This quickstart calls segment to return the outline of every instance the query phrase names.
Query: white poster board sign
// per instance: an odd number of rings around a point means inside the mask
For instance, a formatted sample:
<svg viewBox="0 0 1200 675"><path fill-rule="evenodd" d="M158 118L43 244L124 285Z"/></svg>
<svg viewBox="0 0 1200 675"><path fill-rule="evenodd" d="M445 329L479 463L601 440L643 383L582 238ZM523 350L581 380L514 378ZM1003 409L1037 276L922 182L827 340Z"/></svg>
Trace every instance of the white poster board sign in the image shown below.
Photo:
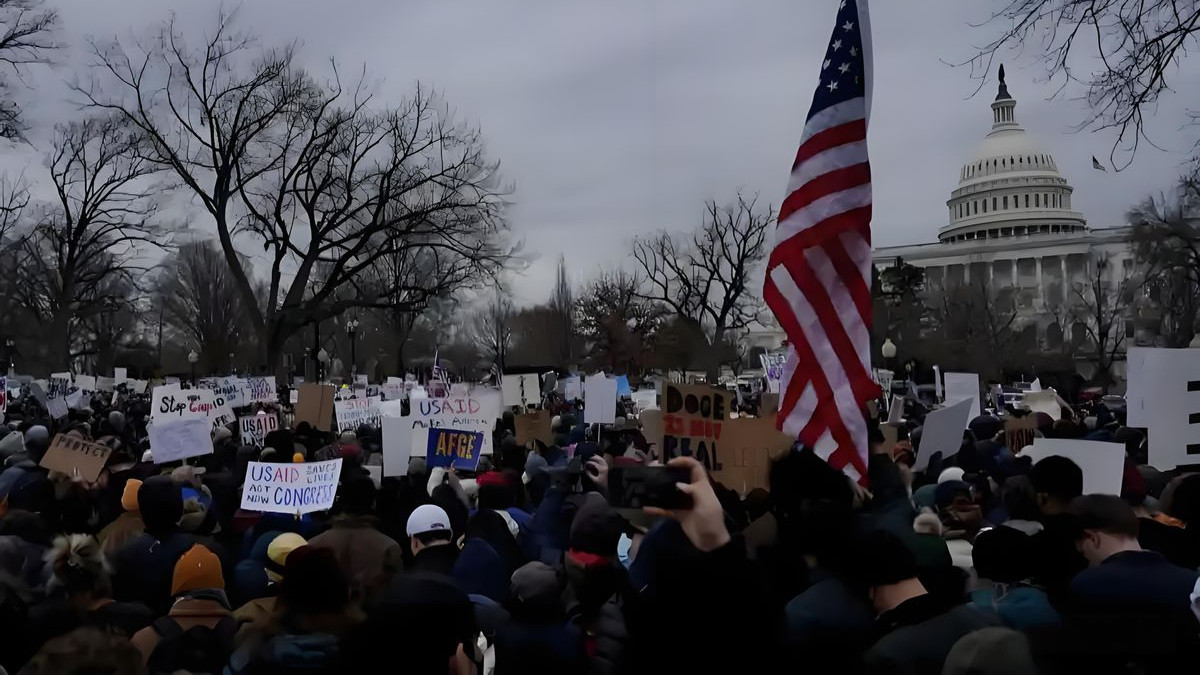
<svg viewBox="0 0 1200 675"><path fill-rule="evenodd" d="M516 375L504 374L502 381L502 405L507 408L514 406L524 406L529 403L537 403L541 401L540 379L538 375L533 373Z"/></svg>
<svg viewBox="0 0 1200 675"><path fill-rule="evenodd" d="M564 378L560 378L557 383L557 387L565 400L571 402L583 398L583 391L581 379L577 375Z"/></svg>
<svg viewBox="0 0 1200 675"><path fill-rule="evenodd" d="M1050 390L1042 391L1034 391L1026 392L1023 399L1023 403L1031 412L1036 413L1040 412L1045 413L1056 421L1061 419L1062 410L1057 396L1054 391Z"/></svg>
<svg viewBox="0 0 1200 675"><path fill-rule="evenodd" d="M941 452L944 460L958 453L963 440L963 433L971 417L972 406L976 402L970 399L964 399L952 405L930 412L925 418L915 463L913 468L918 471L926 469L934 453Z"/></svg>
<svg viewBox="0 0 1200 675"><path fill-rule="evenodd" d="M780 394L780 389L784 365L786 358L786 352L777 352L775 353L765 353L760 355L760 361L762 365L769 393Z"/></svg>
<svg viewBox="0 0 1200 675"><path fill-rule="evenodd" d="M247 406L250 403L278 403L278 399L276 391L276 383L274 378L264 377L246 378L245 396L247 401Z"/></svg>
<svg viewBox="0 0 1200 675"><path fill-rule="evenodd" d="M69 413L69 407L64 397L53 397L48 400L46 405L48 412L53 419L61 419L67 417Z"/></svg>
<svg viewBox="0 0 1200 675"><path fill-rule="evenodd" d="M971 416L968 420L981 414L980 397L980 385L978 373L967 373L945 372L944 377L944 404L948 406L963 400L972 400Z"/></svg>
<svg viewBox="0 0 1200 675"><path fill-rule="evenodd" d="M206 416L157 421L147 429L154 463L159 464L212 453L211 426Z"/></svg>
<svg viewBox="0 0 1200 675"><path fill-rule="evenodd" d="M199 418L210 422L219 413L214 392L206 389L182 390L178 384L168 384L154 388L151 404L151 419L155 425L176 420Z"/></svg>
<svg viewBox="0 0 1200 675"><path fill-rule="evenodd" d="M1148 430L1148 464L1163 472L1180 466L1200 463L1200 349L1191 348L1177 349L1154 348L1131 350L1131 354L1141 352L1130 359L1129 386L1127 401L1129 420L1138 419Z"/></svg>
<svg viewBox="0 0 1200 675"><path fill-rule="evenodd" d="M127 372L127 368L121 367L115 367L113 376L112 378L114 386L122 384L126 382L128 378Z"/></svg>
<svg viewBox="0 0 1200 675"><path fill-rule="evenodd" d="M279 430L279 420L277 414L256 414L238 417L241 443L245 445L251 445L259 447L263 447L266 434Z"/></svg>
<svg viewBox="0 0 1200 675"><path fill-rule="evenodd" d="M1083 440L1036 438L1032 447L1022 450L1020 456L1031 457L1034 464L1049 456L1060 456L1069 459L1079 466L1083 475L1083 494L1104 494L1120 496L1123 481L1125 457L1125 444Z"/></svg>
<svg viewBox="0 0 1200 675"><path fill-rule="evenodd" d="M242 495L241 508L250 511L295 514L302 514L330 509L333 505L341 470L342 458L327 461L296 464L283 464L252 462L247 465L246 480Z"/></svg>
<svg viewBox="0 0 1200 675"><path fill-rule="evenodd" d="M420 428L467 429L487 429L480 454L489 455L493 453L492 431L501 409L501 393L497 389L475 388L467 396L453 396L442 398L418 398L414 387L409 416L401 416L401 402L384 402L380 407L383 423L384 475L389 477L406 475L410 455L424 456L425 448L414 446L415 429Z"/></svg>
<svg viewBox="0 0 1200 675"><path fill-rule="evenodd" d="M611 379L600 374L587 377L583 384L585 406L584 413L584 421L588 424L615 424L617 392L617 383L615 379Z"/></svg>
<svg viewBox="0 0 1200 675"><path fill-rule="evenodd" d="M248 387L245 379L233 377L225 377L216 379L216 385L213 390L218 396L222 397L226 404L233 408L243 407L250 404L245 395L245 389Z"/></svg>
<svg viewBox="0 0 1200 675"><path fill-rule="evenodd" d="M335 401L335 415L337 426L337 431L356 431L358 427L365 424L377 428L381 426L380 400L379 396L345 400Z"/></svg>
<svg viewBox="0 0 1200 675"><path fill-rule="evenodd" d="M93 376L83 374L75 376L74 381L75 386L80 390L88 392L93 392L98 391L96 378Z"/></svg>

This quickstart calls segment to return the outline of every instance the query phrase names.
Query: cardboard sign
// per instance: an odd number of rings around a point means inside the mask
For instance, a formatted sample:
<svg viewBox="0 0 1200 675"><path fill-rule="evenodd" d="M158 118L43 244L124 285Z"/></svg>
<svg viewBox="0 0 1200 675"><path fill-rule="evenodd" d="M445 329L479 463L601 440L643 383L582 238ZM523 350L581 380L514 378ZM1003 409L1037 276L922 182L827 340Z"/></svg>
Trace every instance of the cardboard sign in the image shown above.
<svg viewBox="0 0 1200 675"><path fill-rule="evenodd" d="M76 437L63 434L56 434L51 445L39 464L43 468L72 476L78 476L89 482L95 482L98 478L112 452L111 448L102 444L92 443Z"/></svg>
<svg viewBox="0 0 1200 675"><path fill-rule="evenodd" d="M276 414L256 414L238 418L241 443L245 445L251 445L263 448L265 436L270 433L279 429L279 420Z"/></svg>
<svg viewBox="0 0 1200 675"><path fill-rule="evenodd" d="M616 415L617 387L616 380L608 378L601 374L587 377L583 385L583 396L585 403L584 418L585 424L614 424Z"/></svg>
<svg viewBox="0 0 1200 675"><path fill-rule="evenodd" d="M501 391L502 395L502 404L505 408L516 406L524 406L530 403L537 403L541 401L540 380L537 374L525 374L517 375L505 374L502 379Z"/></svg>
<svg viewBox="0 0 1200 675"><path fill-rule="evenodd" d="M693 456L712 472L716 464L723 431L729 421L729 414L733 401L731 392L701 385L695 386L666 383L663 392L663 431L662 456L664 461L680 456Z"/></svg>
<svg viewBox="0 0 1200 675"><path fill-rule="evenodd" d="M941 452L943 460L957 454L963 441L963 432L971 418L977 402L971 399L964 399L952 405L931 412L926 416L913 470L922 471L926 469L934 453Z"/></svg>
<svg viewBox="0 0 1200 675"><path fill-rule="evenodd" d="M278 398L276 390L276 383L274 378L262 377L246 378L245 394L247 403L278 403Z"/></svg>
<svg viewBox="0 0 1200 675"><path fill-rule="evenodd" d="M95 376L83 375L79 375L74 378L74 383L77 389L89 392L93 392L97 391L97 382Z"/></svg>
<svg viewBox="0 0 1200 675"><path fill-rule="evenodd" d="M881 452L885 453L889 456L892 456L893 451L899 440L899 428L892 424L886 423L880 426L880 430L884 438L884 442L882 443L880 448Z"/></svg>
<svg viewBox="0 0 1200 675"><path fill-rule="evenodd" d="M431 468L437 467L448 468L452 467L474 472L480 461L484 432L434 428L424 429L427 466Z"/></svg>
<svg viewBox="0 0 1200 675"><path fill-rule="evenodd" d="M1024 448L1034 443L1035 436L1034 432L1037 428L1037 423L1034 415L1030 414L1022 417L1007 417L1004 423L1005 445L1014 454L1018 453ZM989 439L976 439L980 441Z"/></svg>
<svg viewBox="0 0 1200 675"><path fill-rule="evenodd" d="M981 414L980 397L980 383L978 374L972 373L962 373L946 372L944 376L944 389L945 393L944 404L949 406L962 400L972 400L971 416L968 420Z"/></svg>
<svg viewBox="0 0 1200 675"><path fill-rule="evenodd" d="M757 418L741 418L724 422L720 445L711 445L712 460L710 472L713 479L743 495L756 488L769 489L769 472L772 461L784 456L793 446L796 440L776 429L776 416Z"/></svg>
<svg viewBox="0 0 1200 675"><path fill-rule="evenodd" d="M1125 444L1069 439L1055 439L1039 438L1034 441L1033 446L1022 452L1021 456L1030 456L1035 464L1046 457L1053 456L1061 456L1071 460L1080 467L1083 475L1083 494L1104 494L1120 496L1123 481L1125 458Z"/></svg>
<svg viewBox="0 0 1200 675"><path fill-rule="evenodd" d="M760 398L759 411L759 415L762 416L778 413L779 409L780 395L777 393L763 393Z"/></svg>
<svg viewBox="0 0 1200 675"><path fill-rule="evenodd" d="M1129 420L1139 420L1148 430L1148 463L1161 471L1166 471L1179 466L1200 463L1200 349L1191 348L1177 349L1131 349L1129 384L1127 403Z"/></svg>
<svg viewBox="0 0 1200 675"><path fill-rule="evenodd" d="M516 441L518 445L524 446L534 440L538 440L548 446L554 444L554 436L551 430L552 416L548 410L538 410L527 414L516 416L514 420Z"/></svg>
<svg viewBox="0 0 1200 675"><path fill-rule="evenodd" d="M1061 419L1062 411L1059 400L1054 391L1050 390L1045 391L1027 392L1024 397L1023 403L1032 413L1042 412L1047 414L1056 421Z"/></svg>
<svg viewBox="0 0 1200 675"><path fill-rule="evenodd" d="M776 352L760 354L760 360L764 371L764 375L767 383L767 389L768 393L780 394L780 390L786 356L786 352Z"/></svg>
<svg viewBox="0 0 1200 675"><path fill-rule="evenodd" d="M321 431L330 431L334 412L334 388L330 385L311 383L305 383L298 386L298 399L295 407L294 424L306 422L315 429Z"/></svg>
<svg viewBox="0 0 1200 675"><path fill-rule="evenodd" d="M46 405L48 412L53 419L61 419L67 417L70 411L64 397L55 397L48 399Z"/></svg>
<svg viewBox="0 0 1200 675"><path fill-rule="evenodd" d="M410 415L399 417L399 401L380 405L384 419L383 449L385 477L406 475L409 456L425 453L425 429L436 428L484 432L481 454L493 454L492 430L501 410L501 391L496 389L476 388L468 394L441 398L418 398L410 396ZM388 416L400 418L400 422L388 421ZM413 395L419 389L414 386Z"/></svg>
<svg viewBox="0 0 1200 675"><path fill-rule="evenodd" d="M342 458L327 461L296 464L282 464L251 462L247 465L246 480L242 495L241 508L250 511L295 514L302 514L330 509L334 504L342 463Z"/></svg>
<svg viewBox="0 0 1200 675"><path fill-rule="evenodd" d="M337 424L337 431L356 431L358 427L365 424L377 428L381 426L381 415L379 407L381 401L379 397L370 397L336 401L334 405Z"/></svg>
<svg viewBox="0 0 1200 675"><path fill-rule="evenodd" d="M213 453L213 446L210 435L211 425L206 416L166 420L154 423L147 429L154 463L159 464Z"/></svg>

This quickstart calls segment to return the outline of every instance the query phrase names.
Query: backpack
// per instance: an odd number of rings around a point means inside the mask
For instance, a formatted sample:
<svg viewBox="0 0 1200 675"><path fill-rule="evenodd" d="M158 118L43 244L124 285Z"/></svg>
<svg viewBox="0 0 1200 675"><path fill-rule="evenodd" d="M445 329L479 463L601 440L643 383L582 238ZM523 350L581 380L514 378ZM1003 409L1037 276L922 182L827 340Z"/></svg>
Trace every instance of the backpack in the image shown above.
<svg viewBox="0 0 1200 675"><path fill-rule="evenodd" d="M228 662L234 646L234 638L238 628L238 621L230 616L221 619L215 627L195 626L184 631L175 620L169 617L158 618L152 625L160 640L147 661L147 671L152 674L184 672L198 674L220 674Z"/></svg>

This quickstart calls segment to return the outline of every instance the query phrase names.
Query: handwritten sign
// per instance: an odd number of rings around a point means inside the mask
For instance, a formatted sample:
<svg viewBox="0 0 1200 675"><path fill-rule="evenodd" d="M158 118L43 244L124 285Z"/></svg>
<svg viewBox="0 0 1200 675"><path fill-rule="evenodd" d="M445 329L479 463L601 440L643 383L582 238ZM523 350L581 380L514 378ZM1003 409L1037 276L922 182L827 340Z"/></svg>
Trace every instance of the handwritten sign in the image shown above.
<svg viewBox="0 0 1200 675"><path fill-rule="evenodd" d="M72 376L70 372L52 373L49 381L47 391L50 397L54 397L65 396L72 383Z"/></svg>
<svg viewBox="0 0 1200 675"><path fill-rule="evenodd" d="M333 505L342 466L342 458L327 461L296 464L282 464L251 462L247 466L246 481L242 495L241 508L250 511L297 514L301 514L330 509Z"/></svg>
<svg viewBox="0 0 1200 675"><path fill-rule="evenodd" d="M453 429L483 432L481 454L493 454L492 430L501 410L501 391L494 389L476 388L467 395L460 395L441 398L419 398L415 396L418 388L414 387L410 402L410 415L400 417L399 410L400 402L389 402L384 412L383 436L384 476L400 476L406 474L409 457L415 453L419 457L425 450L425 430L432 428ZM387 421L390 416L401 421Z"/></svg>
<svg viewBox="0 0 1200 675"><path fill-rule="evenodd" d="M1037 421L1033 414L1029 414L1022 417L1008 417L1004 423L1005 446L1014 454L1018 453L1024 448L1034 443ZM976 439L980 440L991 440L989 439Z"/></svg>
<svg viewBox="0 0 1200 675"><path fill-rule="evenodd" d="M780 393L780 387L783 374L783 369L786 358L786 354L782 352L760 354L760 360L764 371L764 375L767 382L768 392L777 394Z"/></svg>
<svg viewBox="0 0 1200 675"><path fill-rule="evenodd" d="M278 403L278 398L276 388L275 378L259 377L246 379L245 395L248 403Z"/></svg>
<svg viewBox="0 0 1200 675"><path fill-rule="evenodd" d="M377 428L381 427L381 416L379 407L381 400L378 396L336 401L334 407L338 431L355 431L360 426L365 424Z"/></svg>
<svg viewBox="0 0 1200 675"><path fill-rule="evenodd" d="M156 422L148 428L148 432L154 463L159 464L212 453L213 447L210 434L211 426L206 416L172 419Z"/></svg>
<svg viewBox="0 0 1200 675"><path fill-rule="evenodd" d="M40 462L41 467L68 475L78 476L89 482L95 482L98 478L113 449L105 445L89 442L77 437L58 433L54 438L50 447Z"/></svg>
<svg viewBox="0 0 1200 675"><path fill-rule="evenodd" d="M239 417L240 438L243 445L253 445L259 447L263 447L266 434L279 430L279 420L277 415L271 414L258 414Z"/></svg>
<svg viewBox="0 0 1200 675"><path fill-rule="evenodd" d="M64 397L54 397L47 400L46 405L48 412L53 419L61 419L67 417L69 413L69 409Z"/></svg>
<svg viewBox="0 0 1200 675"><path fill-rule="evenodd" d="M554 439L551 427L552 418L548 410L538 410L527 414L519 415L514 418L516 440L517 444L523 446L534 440L539 440L547 446L552 445Z"/></svg>
<svg viewBox="0 0 1200 675"><path fill-rule="evenodd" d="M536 403L541 400L540 381L538 374L504 374L502 381L502 403L504 407L523 406L527 403Z"/></svg>
<svg viewBox="0 0 1200 675"><path fill-rule="evenodd" d="M769 489L769 474L771 463L789 452L795 443L794 439L776 429L776 417L772 416L724 421L719 455L716 444L710 446L713 468L711 472L713 479L743 495L756 488Z"/></svg>
<svg viewBox="0 0 1200 675"><path fill-rule="evenodd" d="M448 429L433 428L424 430L426 437L426 457L428 467L456 468L471 471L476 469L480 459L484 433L477 431L468 431Z"/></svg>
<svg viewBox="0 0 1200 675"><path fill-rule="evenodd" d="M211 422L218 408L215 395L212 390L202 389L183 390L177 385L162 385L154 389L152 399L151 418L155 424L176 420L198 418Z"/></svg>
<svg viewBox="0 0 1200 675"><path fill-rule="evenodd" d="M694 386L664 383L663 433L662 451L664 460L680 456L693 456L711 472L719 472L722 468L717 458L717 452L725 425L729 422L732 396L729 392L704 386Z"/></svg>

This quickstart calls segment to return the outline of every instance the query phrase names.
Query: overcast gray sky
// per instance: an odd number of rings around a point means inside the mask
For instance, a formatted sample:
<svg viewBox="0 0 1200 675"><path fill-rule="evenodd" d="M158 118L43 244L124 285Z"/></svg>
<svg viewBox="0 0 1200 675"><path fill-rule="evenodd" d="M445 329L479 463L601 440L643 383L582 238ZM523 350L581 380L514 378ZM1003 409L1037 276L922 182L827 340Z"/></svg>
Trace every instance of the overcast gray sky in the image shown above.
<svg viewBox="0 0 1200 675"><path fill-rule="evenodd" d="M516 186L509 220L537 259L512 285L520 303L544 301L558 254L565 254L575 281L584 281L601 267L627 263L632 237L659 228L686 230L697 224L704 199L730 200L739 187L779 203L837 5L833 0L249 0L237 8L241 25L259 31L267 42L299 41L304 60L318 66L331 55L348 67L364 64L382 81L383 98L400 99L419 80L440 88L459 115L482 126L490 153L501 160L504 177ZM993 33L967 24L982 19L1000 0L893 0L873 3L876 75L870 141L875 187L874 235L877 246L930 241L946 220L945 202L960 169L990 125L994 84L972 99L977 83L966 68L952 68L943 61L960 61ZM1071 132L1084 113L1080 103L1066 98L1047 100L1055 90L1029 55L1006 58L1010 89L1019 102L1018 119L1045 144L1077 191L1074 201L1094 227L1119 224L1126 208L1147 194L1169 187L1186 157L1189 136L1179 134L1184 101L1168 100L1154 126L1155 140L1168 151L1144 147L1131 171L1102 173L1091 169L1091 155L1107 158L1112 135ZM56 73L66 78L87 34L102 38L137 32L177 11L186 30L198 34L210 26L219 3L194 0L47 0L61 9L65 42L75 50ZM65 118L71 109L40 72L35 123ZM1174 84L1183 92L1200 84L1194 69Z"/></svg>

